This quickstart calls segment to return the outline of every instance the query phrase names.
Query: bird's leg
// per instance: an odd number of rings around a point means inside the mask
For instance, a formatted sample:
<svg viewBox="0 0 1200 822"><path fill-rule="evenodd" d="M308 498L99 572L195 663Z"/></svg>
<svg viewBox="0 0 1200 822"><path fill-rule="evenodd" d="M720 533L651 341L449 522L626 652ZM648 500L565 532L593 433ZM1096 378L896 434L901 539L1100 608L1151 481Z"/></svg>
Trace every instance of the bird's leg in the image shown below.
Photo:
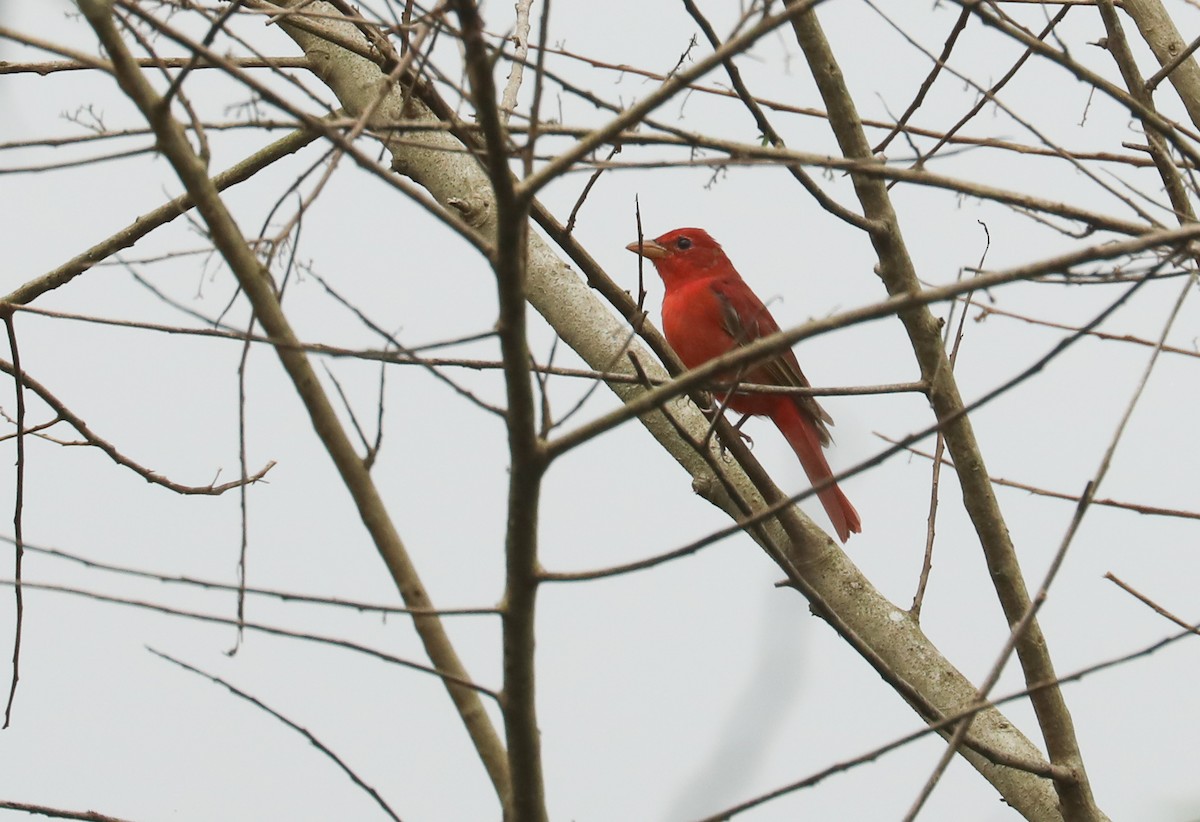
<svg viewBox="0 0 1200 822"><path fill-rule="evenodd" d="M723 408L715 402L712 394L706 391L698 391L693 398L693 400L699 410L707 417L711 420L717 416Z"/></svg>
<svg viewBox="0 0 1200 822"><path fill-rule="evenodd" d="M740 429L750 417L752 414L744 413L738 421L732 427L737 434L743 441L747 443L748 447L753 448L754 443L752 438ZM737 372L732 391L726 394L723 402L727 405L741 383L744 375L744 365Z"/></svg>
<svg viewBox="0 0 1200 822"><path fill-rule="evenodd" d="M716 407L700 408L713 422L705 436L704 443L706 445L715 432L715 420L722 415L728 406L729 395L725 395ZM751 415L743 414L740 419L731 426L736 433L752 449L754 444L753 439L740 429ZM725 442L719 442L721 457L725 455Z"/></svg>
<svg viewBox="0 0 1200 822"><path fill-rule="evenodd" d="M743 414L740 420L732 426L734 430L742 440L746 442L749 448L753 449L754 443L752 437L741 429L744 424L752 415L750 414Z"/></svg>
<svg viewBox="0 0 1200 822"><path fill-rule="evenodd" d="M709 441L714 437L716 421L724 412L727 405L727 399L723 398L718 404L715 396L708 392L697 392L700 396L693 396L693 400L703 415L710 420L710 424L700 445L707 448ZM722 457L724 455L724 443L719 443Z"/></svg>
<svg viewBox="0 0 1200 822"><path fill-rule="evenodd" d="M733 429L742 440L747 443L748 447L753 448L754 443L752 438L740 429L751 415L749 414L742 414L740 419L732 425ZM723 412L729 405L730 400L734 395L741 380L741 371L739 371L732 390L722 396L720 411ZM723 442L721 445L721 453L724 457L725 450L725 446Z"/></svg>

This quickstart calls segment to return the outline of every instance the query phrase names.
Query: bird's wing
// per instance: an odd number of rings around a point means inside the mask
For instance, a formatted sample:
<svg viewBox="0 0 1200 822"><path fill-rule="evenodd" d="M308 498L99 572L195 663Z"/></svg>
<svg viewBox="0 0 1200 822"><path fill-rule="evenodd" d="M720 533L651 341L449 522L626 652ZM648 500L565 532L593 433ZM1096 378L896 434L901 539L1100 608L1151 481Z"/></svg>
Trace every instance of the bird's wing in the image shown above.
<svg viewBox="0 0 1200 822"><path fill-rule="evenodd" d="M739 347L780 331L778 324L762 302L744 282L739 280L714 280L711 287L719 302L725 329ZM785 386L809 387L810 383L802 372L794 352L790 348L784 350L775 358L761 366L762 371L746 381ZM833 425L833 420L812 396L794 395L793 399L801 410L813 419L817 426L823 446L829 444L832 439L825 425Z"/></svg>

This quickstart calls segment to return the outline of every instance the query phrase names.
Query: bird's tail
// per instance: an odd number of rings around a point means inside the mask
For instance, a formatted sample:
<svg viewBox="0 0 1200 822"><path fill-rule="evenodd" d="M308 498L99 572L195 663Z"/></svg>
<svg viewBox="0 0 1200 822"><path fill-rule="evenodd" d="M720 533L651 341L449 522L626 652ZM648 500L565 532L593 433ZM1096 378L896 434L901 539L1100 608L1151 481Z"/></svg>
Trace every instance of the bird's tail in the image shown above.
<svg viewBox="0 0 1200 822"><path fill-rule="evenodd" d="M820 439L814 424L793 403L780 404L771 417L796 454L811 483L816 486L832 477L832 471L824 455ZM846 542L851 534L861 532L861 523L858 513L837 484L833 483L818 491L817 495L829 517L841 541Z"/></svg>

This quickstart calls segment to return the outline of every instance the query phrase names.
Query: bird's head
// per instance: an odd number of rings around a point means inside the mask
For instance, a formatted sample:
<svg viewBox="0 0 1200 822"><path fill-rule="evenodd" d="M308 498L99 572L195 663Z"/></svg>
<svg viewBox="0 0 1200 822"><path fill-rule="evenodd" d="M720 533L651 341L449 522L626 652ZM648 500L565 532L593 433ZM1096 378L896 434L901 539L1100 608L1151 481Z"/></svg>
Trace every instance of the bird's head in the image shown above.
<svg viewBox="0 0 1200 822"><path fill-rule="evenodd" d="M727 257L718 243L703 229L687 227L672 230L652 240L631 243L625 248L652 261L660 275L668 287L675 283L712 275L731 267Z"/></svg>

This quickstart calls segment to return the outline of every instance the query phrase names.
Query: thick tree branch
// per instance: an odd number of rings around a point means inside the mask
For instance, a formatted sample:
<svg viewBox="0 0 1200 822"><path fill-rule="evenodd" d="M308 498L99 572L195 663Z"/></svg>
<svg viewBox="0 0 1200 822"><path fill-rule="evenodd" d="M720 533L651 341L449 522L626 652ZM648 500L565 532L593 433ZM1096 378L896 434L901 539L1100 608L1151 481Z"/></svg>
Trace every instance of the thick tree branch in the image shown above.
<svg viewBox="0 0 1200 822"><path fill-rule="evenodd" d="M137 65L113 23L111 0L81 0L80 7L111 57L118 83L154 128L160 150L170 162L207 225L213 241L238 280L266 333L281 344L276 348L280 360L304 404L316 432L336 466L359 511L362 520L389 569L407 606L421 609L433 606L364 462L359 457L288 322L271 279L250 248L189 143L186 134ZM505 751L477 693L447 680L447 688L498 791L503 796L508 784ZM439 619L431 615L415 616L414 625L434 666L458 680L470 680Z"/></svg>
<svg viewBox="0 0 1200 822"><path fill-rule="evenodd" d="M929 398L937 419L950 421L943 428L946 444L954 460L966 509L977 532L994 585L1010 627L1017 626L1031 609L1031 602L1008 530L988 478L986 467L946 355L937 319L923 306L898 314L909 337L923 377L930 384ZM872 155L855 106L836 59L814 12L795 19L793 27L829 114L830 125L845 156L867 162ZM1099 819L1075 736L1072 719L1059 688L1046 688L1030 696L1053 763L1072 775L1068 778L1056 777L1054 783L1063 815L1068 820ZM869 233L879 261L879 275L890 294L912 293L920 286L885 185L856 173L852 178L866 217L881 227ZM1027 684L1057 680L1047 644L1037 621L1030 618L1024 631L1017 639L1017 651ZM1043 805L1035 814L1040 817L1055 810Z"/></svg>
<svg viewBox="0 0 1200 822"><path fill-rule="evenodd" d="M801 542L810 547L795 559L803 564L805 581L828 613L836 615L859 644L855 645L917 701L942 716L972 704L976 689L944 659L903 610L883 598L853 564L808 522ZM627 345L646 366L650 379L664 376L638 345L628 345L628 327L614 319L590 286L603 289L625 315L635 317L637 305L624 302L602 270L567 237L562 240L589 279L582 280L535 234L528 238L526 287L529 301L584 360L598 370L616 370L625 360L618 356ZM497 219L492 182L469 153L480 148L479 144L465 145L452 134L425 128L406 131L392 128L398 123L437 122L433 112L417 100L401 101L396 93L379 107L374 124L392 155L393 167L427 189L435 199L462 214L483 239L496 235ZM331 48L329 41L316 36L316 22L303 32L289 32L317 65L320 74L350 113L361 111L374 99L381 68L354 53ZM995 765L976 752L965 753L1007 799L1031 819L1058 819L1055 794L1045 781L1018 770ZM647 410L639 419L702 486L713 490L711 499L736 518L743 514L725 489L713 481L710 467L657 410ZM976 719L970 734L975 743L1032 762L1040 761L1040 753L998 712L991 708ZM669 408L682 424L701 442L710 424L686 402L673 402ZM758 511L763 505L762 493L726 460L721 466L740 496ZM790 546L797 535L794 524L807 522L801 514L789 514L790 534L771 521L763 523L775 545ZM641 395L640 387L613 385L613 390L625 401ZM533 213L544 227L556 223L537 203ZM352 26L322 21L320 25L336 28L344 40ZM462 131L451 113L442 112L453 130ZM1145 227L1127 224L1133 233L1142 233ZM862 166L871 161L854 158L852 165ZM328 10L327 6L314 4L307 7Z"/></svg>
<svg viewBox="0 0 1200 822"><path fill-rule="evenodd" d="M1135 23L1145 41L1159 62L1183 104L1193 125L1200 129L1200 66L1192 55L1197 44L1186 45L1180 33L1160 0L1124 0L1119 6ZM1161 71L1144 84L1143 89L1151 95L1163 77Z"/></svg>

